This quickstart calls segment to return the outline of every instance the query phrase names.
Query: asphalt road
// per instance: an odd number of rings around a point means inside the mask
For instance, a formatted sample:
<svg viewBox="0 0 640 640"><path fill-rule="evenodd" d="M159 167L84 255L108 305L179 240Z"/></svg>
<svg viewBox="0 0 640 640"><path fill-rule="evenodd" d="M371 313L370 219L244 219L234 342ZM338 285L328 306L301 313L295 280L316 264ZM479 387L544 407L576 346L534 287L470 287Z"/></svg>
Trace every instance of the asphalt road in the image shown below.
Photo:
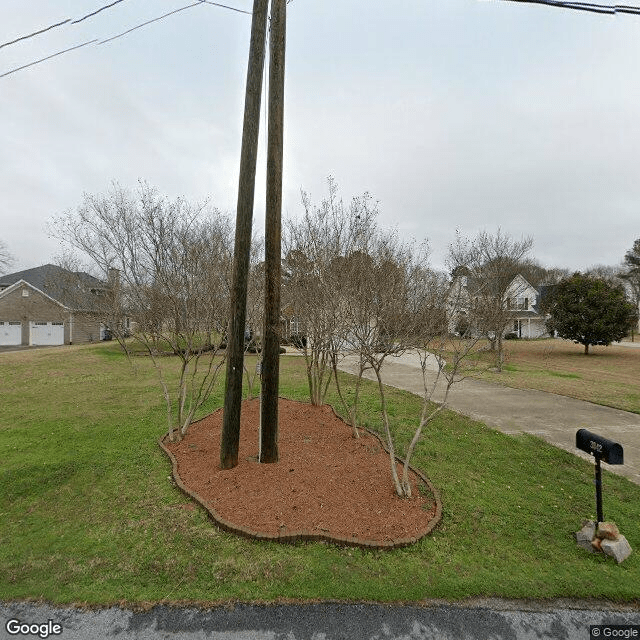
<svg viewBox="0 0 640 640"><path fill-rule="evenodd" d="M147 611L134 612L117 608L94 610L52 608L47 605L24 603L0 604L0 638L60 638L67 640L117 639L122 640L182 639L189 640L473 640L586 640L601 637L640 637L640 609L605 606L601 604L562 601L545 603L487 600L462 605L431 603L420 606L326 603L298 605L241 605L204 609L157 606ZM607 635L603 628L600 636L589 633L591 625L634 625L639 635ZM30 635L9 633L21 628ZM41 632L29 625L44 625Z"/></svg>

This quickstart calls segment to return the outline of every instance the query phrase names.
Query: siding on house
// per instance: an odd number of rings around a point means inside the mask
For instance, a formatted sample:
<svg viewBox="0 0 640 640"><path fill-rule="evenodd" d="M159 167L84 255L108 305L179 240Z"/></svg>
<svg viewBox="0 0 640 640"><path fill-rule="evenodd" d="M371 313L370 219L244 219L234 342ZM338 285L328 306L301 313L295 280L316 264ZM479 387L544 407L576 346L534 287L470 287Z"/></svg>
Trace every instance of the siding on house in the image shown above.
<svg viewBox="0 0 640 640"><path fill-rule="evenodd" d="M522 338L537 338L549 336L546 326L546 318L539 308L543 287L539 290L534 287L521 275L516 275L507 288L504 297L512 319L510 324L505 328L504 335L513 333ZM468 279L463 276L455 276L448 298L448 326L450 332L456 332L459 324L467 322L467 311L470 297Z"/></svg>

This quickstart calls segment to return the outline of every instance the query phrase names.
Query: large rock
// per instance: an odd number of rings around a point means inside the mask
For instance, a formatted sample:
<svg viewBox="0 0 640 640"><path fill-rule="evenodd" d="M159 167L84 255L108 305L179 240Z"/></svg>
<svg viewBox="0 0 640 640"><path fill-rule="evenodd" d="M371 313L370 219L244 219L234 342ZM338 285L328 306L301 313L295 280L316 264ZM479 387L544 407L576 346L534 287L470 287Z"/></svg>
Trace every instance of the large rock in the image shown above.
<svg viewBox="0 0 640 640"><path fill-rule="evenodd" d="M594 553L597 551L592 547L592 542L595 536L596 527L596 523L592 521L584 521L582 529L575 533L576 537L577 545L581 548Z"/></svg>
<svg viewBox="0 0 640 640"><path fill-rule="evenodd" d="M618 535L617 540L604 539L602 540L601 547L602 551L607 555L613 557L619 564L632 554L632 550L626 538L622 535Z"/></svg>
<svg viewBox="0 0 640 640"><path fill-rule="evenodd" d="M616 540L620 535L619 530L615 523L611 522L601 522L598 526L596 536L601 539Z"/></svg>

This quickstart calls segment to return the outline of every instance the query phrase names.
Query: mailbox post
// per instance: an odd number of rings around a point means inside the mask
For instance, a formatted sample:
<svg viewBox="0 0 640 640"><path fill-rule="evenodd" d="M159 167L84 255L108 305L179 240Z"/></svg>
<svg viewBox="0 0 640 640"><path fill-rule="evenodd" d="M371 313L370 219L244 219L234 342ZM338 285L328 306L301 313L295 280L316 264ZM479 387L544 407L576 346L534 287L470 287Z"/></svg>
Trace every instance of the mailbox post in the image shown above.
<svg viewBox="0 0 640 640"><path fill-rule="evenodd" d="M595 477L596 495L597 525L604 520L602 508L602 491L601 468L601 460L612 465L623 464L623 449L620 444L593 433L585 429L579 429L576 434L576 447L581 450L594 456L595 460Z"/></svg>

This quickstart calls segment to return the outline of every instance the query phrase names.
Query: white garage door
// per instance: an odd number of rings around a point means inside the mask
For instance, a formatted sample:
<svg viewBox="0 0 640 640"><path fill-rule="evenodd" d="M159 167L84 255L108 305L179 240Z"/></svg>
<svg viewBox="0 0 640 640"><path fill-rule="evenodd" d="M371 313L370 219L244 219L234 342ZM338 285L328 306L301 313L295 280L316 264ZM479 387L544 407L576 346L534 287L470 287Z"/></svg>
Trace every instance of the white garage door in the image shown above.
<svg viewBox="0 0 640 640"><path fill-rule="evenodd" d="M31 334L30 341L30 345L60 345L64 344L64 323L46 322L31 322L30 329Z"/></svg>
<svg viewBox="0 0 640 640"><path fill-rule="evenodd" d="M12 322L0 321L0 345L4 346L15 345L20 345L22 341L21 322Z"/></svg>

